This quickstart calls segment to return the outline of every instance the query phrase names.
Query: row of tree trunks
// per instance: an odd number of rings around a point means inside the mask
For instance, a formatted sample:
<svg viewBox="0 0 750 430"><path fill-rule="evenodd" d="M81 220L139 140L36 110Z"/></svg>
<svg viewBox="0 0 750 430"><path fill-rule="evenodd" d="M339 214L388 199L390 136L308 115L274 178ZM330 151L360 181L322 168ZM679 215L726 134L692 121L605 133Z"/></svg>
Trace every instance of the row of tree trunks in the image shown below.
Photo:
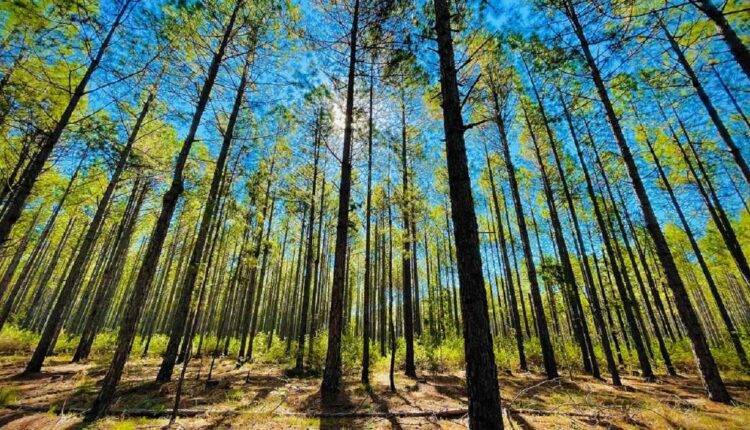
<svg viewBox="0 0 750 430"><path fill-rule="evenodd" d="M176 161L171 185L162 200L162 207L150 238L130 298L127 303L119 329L117 345L112 361L102 383L102 387L90 410L86 415L86 420L91 421L105 414L113 399L115 391L131 348L143 307L149 292L173 214L183 189L183 171L205 109L227 46L233 33L234 24L244 0L237 0L223 34L217 50L214 54L196 106L188 133Z"/></svg>
<svg viewBox="0 0 750 430"><path fill-rule="evenodd" d="M575 6L567 0L562 4L578 39L607 119L621 154L643 213L645 226L651 237L660 263L668 284L672 291L678 312L690 339L697 366L701 374L705 386L712 400L726 403L730 402L731 398L723 382L696 314L693 308L671 252L657 219L629 146L625 138L617 115L610 100L609 95L583 29L579 21Z"/></svg>

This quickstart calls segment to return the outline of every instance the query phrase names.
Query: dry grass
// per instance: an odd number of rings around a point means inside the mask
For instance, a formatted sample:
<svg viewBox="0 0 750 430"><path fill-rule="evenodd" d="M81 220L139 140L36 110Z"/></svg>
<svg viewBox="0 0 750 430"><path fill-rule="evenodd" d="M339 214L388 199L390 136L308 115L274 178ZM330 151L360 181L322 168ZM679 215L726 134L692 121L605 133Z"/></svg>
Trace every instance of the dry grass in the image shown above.
<svg viewBox="0 0 750 430"><path fill-rule="evenodd" d="M375 373L369 390L357 382L356 374L347 376L345 390L337 405L324 407L319 400L319 378L288 378L279 366L253 363L237 370L233 360L221 360L214 372L214 383L206 385L207 361L194 360L189 371L181 408L206 411L198 416L178 419L179 425L186 428L262 428L266 429L305 428L466 428L466 417L450 420L431 417L332 419L311 418L305 415L336 412L367 413L434 411L465 408L467 403L462 373L422 373L418 381L397 375L397 393L389 392L387 373L380 371ZM726 380L738 403L733 406L712 403L705 398L700 382L695 376L660 377L657 382L647 383L633 377L624 377L625 389L615 389L605 382L582 376L546 381L540 374L501 374L502 395L506 412L506 428L650 428L741 429L750 426L750 378L740 376ZM31 378L16 377L24 363L23 357L4 357L0 362L0 390L14 393L11 404L30 406L50 412L33 412L0 408L0 426L12 429L58 428L80 428L80 416L65 411L82 409L90 404L105 369L95 364L70 364L65 357L50 357L43 373ZM158 384L153 382L160 361L152 358L132 361L127 367L114 410L146 409L162 411L171 409L176 383ZM94 428L112 429L162 428L169 420L111 416L96 423Z"/></svg>

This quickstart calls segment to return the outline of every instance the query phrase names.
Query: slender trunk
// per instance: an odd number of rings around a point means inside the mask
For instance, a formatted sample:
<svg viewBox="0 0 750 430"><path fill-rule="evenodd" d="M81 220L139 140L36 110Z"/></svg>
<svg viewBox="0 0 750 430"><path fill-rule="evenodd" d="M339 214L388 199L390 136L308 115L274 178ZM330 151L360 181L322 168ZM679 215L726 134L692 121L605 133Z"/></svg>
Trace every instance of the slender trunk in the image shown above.
<svg viewBox="0 0 750 430"><path fill-rule="evenodd" d="M387 305L388 307L386 296L386 277L385 273L386 269L386 259L387 255L384 249L384 239L379 231L378 223L376 220L375 237L380 240L380 244L375 246L380 254L380 271L381 275L378 283L379 287L379 324L380 346L380 352L382 358L387 356L386 346L387 338Z"/></svg>
<svg viewBox="0 0 750 430"><path fill-rule="evenodd" d="M218 51L214 54L207 78L203 86L187 137L177 158L172 182L162 201L162 207L150 239L129 300L119 328L117 346L111 363L102 383L102 387L91 408L87 413L85 419L91 421L105 414L111 404L134 338L137 325L153 279L171 219L183 189L183 171L201 119L227 46L229 42L237 15L244 1L237 0L219 46Z"/></svg>
<svg viewBox="0 0 750 430"><path fill-rule="evenodd" d="M38 282L36 291L30 302L27 312L21 325L25 328L30 329L35 319L39 318L42 308L41 303L45 292L55 270L58 266L58 262L68 240L71 232L77 220L74 216L70 218L57 245L56 249L45 270L40 277Z"/></svg>
<svg viewBox="0 0 750 430"><path fill-rule="evenodd" d="M388 294L389 298L388 307L389 332L390 344L389 379L390 392L396 393L395 378L394 374L395 370L396 336L395 332L394 321L393 284L393 226L390 193L390 176L388 179L387 205L388 209L388 235L389 239L388 246Z"/></svg>
<svg viewBox="0 0 750 430"><path fill-rule="evenodd" d="M13 168L8 176L2 179L2 188L0 188L0 200L3 204L2 208L0 208L0 218L3 215L7 207L6 197L11 197L15 190L16 178L18 174L27 162L32 139L27 137L23 141L21 149L18 153L16 161L14 164Z"/></svg>
<svg viewBox="0 0 750 430"><path fill-rule="evenodd" d="M600 306L597 292L583 241L583 237L571 192L563 168L556 144L552 141L551 145L558 173L563 183L563 188L573 224L578 245L581 253L584 275L587 279L589 293L593 317L600 339L602 347L607 363L609 372L613 381L613 385L620 386L621 382L610 344L606 325L603 318ZM561 102L563 107L565 119L570 131L572 139L577 142L578 138L577 134L573 125L570 113L564 99L560 96Z"/></svg>
<svg viewBox="0 0 750 430"><path fill-rule="evenodd" d="M314 143L313 175L311 181L311 192L309 206L308 225L305 263L303 283L302 288L302 298L300 314L299 327L297 335L298 341L298 346L296 354L296 364L295 369L298 373L302 373L304 369L304 365L303 361L304 355L305 337L308 330L308 315L310 288L313 272L313 268L314 248L313 250L314 238L315 207L320 143L322 138L321 131L322 110L321 110L316 121Z"/></svg>
<svg viewBox="0 0 750 430"><path fill-rule="evenodd" d="M690 157L682 144L679 140L674 140L682 156L684 161L692 175L699 191L705 202L714 223L719 232L742 277L745 279L746 283L750 285L750 266L742 248L738 240L732 224L728 218L721 202L717 195L708 175L682 120L678 117L678 122L686 139L688 146L691 150L695 164L690 159ZM698 169L696 172L696 165Z"/></svg>
<svg viewBox="0 0 750 430"><path fill-rule="evenodd" d="M354 6L349 46L350 50L346 99L345 121L338 205L333 280L331 295L328 329L329 336L324 373L321 385L321 395L324 402L331 403L338 397L341 389L341 338L343 318L343 302L344 288L346 281L346 260L348 240L349 216L349 206L351 191L351 175L352 171L351 158L353 110L354 104L354 92L360 4L359 0L354 0Z"/></svg>
<svg viewBox="0 0 750 430"><path fill-rule="evenodd" d="M746 369L750 368L750 364L743 346L740 340L739 334L725 306L720 294L716 283L705 260L681 206L676 198L674 191L649 138L646 136L646 142L660 178L668 194L690 243L691 247L716 303L723 321L729 334L741 364ZM673 130L671 130L673 141L678 142L677 137Z"/></svg>
<svg viewBox="0 0 750 430"><path fill-rule="evenodd" d="M562 226L558 214L546 169L534 131L525 109L524 116L533 144L542 179L544 192L552 226L553 239L560 256L560 261L562 268L562 280L567 286L571 320L574 336L581 350L581 357L583 361L583 368L586 373L594 373L592 369L596 368L598 374L598 366L592 365L595 360L593 353L586 341L588 329L583 318L583 311L580 301L577 283L575 279L566 242L562 230ZM554 139L548 129L549 144L554 146ZM542 112L543 119L546 123L546 115ZM540 106L542 101L537 100Z"/></svg>
<svg viewBox="0 0 750 430"><path fill-rule="evenodd" d="M491 335L479 244L478 230L471 187L464 137L465 128L462 117L451 30L451 14L449 0L434 0L436 30L440 63L440 78L450 197L458 264L459 286L463 319L463 331L469 406L469 420L471 428L502 428L502 417L496 367Z"/></svg>
<svg viewBox="0 0 750 430"><path fill-rule="evenodd" d="M248 361L252 360L255 336L259 330L260 312L260 304L265 285L265 278L268 266L267 262L270 249L269 240L273 224L276 202L275 198L271 198L269 205L270 210L265 238L262 234L262 227L261 230L260 242L263 246L260 264L260 271L258 275L254 291L254 304L250 322L250 331L248 343L247 358ZM269 176L269 189L271 183Z"/></svg>
<svg viewBox="0 0 750 430"><path fill-rule="evenodd" d="M45 357L54 346L54 341L57 337L64 321L64 317L75 297L76 290L84 278L86 263L95 244L109 208L109 204L127 164L132 149L144 120L155 97L155 89L149 95L136 121L125 146L120 153L117 164L98 206L93 218L88 227L79 251L62 288L59 296L48 318L37 346L25 369L25 373L35 373L40 371Z"/></svg>
<svg viewBox="0 0 750 430"><path fill-rule="evenodd" d="M519 366L524 371L528 370L524 348L523 337L515 291L513 287L513 278L507 251L506 244L505 233L500 212L493 170L491 165L488 151L485 143L484 149L491 189L492 199L495 211L498 231L497 234L499 239L506 284L509 286L508 293L511 320L513 327L519 358Z"/></svg>
<svg viewBox="0 0 750 430"><path fill-rule="evenodd" d="M403 187L402 191L403 205L402 209L403 215L403 227L402 274L404 333L406 347L405 360L405 374L410 377L416 378L416 369L414 361L414 323L413 312L411 271L412 267L411 260L412 256L411 243L412 239L411 234L411 198L408 183L408 174L407 153L406 149L407 143L406 123L405 114L405 103L402 93L401 112L401 154Z"/></svg>
<svg viewBox="0 0 750 430"><path fill-rule="evenodd" d="M730 25L723 12L715 6L711 0L691 0L691 3L708 17L716 26L721 36L729 48L735 60L742 69L749 80L750 78L750 52L741 40L739 36Z"/></svg>
<svg viewBox="0 0 750 430"><path fill-rule="evenodd" d="M626 140L603 80L573 5L566 0L566 11L579 41L600 99L604 107L607 119L619 148L644 216L645 225L650 234L669 286L673 291L678 311L690 338L694 355L706 389L711 400L726 403L730 402L731 398L724 384L695 311L690 301L684 284L680 276L673 256L656 217L629 146Z"/></svg>
<svg viewBox="0 0 750 430"><path fill-rule="evenodd" d="M86 95L86 88L93 73L97 70L102 59L109 46L114 33L121 24L123 19L133 0L126 0L122 5L94 57L88 66L81 80L76 86L67 105L52 131L44 137L39 150L29 162L20 179L16 190L8 202L5 210L0 219L0 248L5 244L14 225L20 216L26 201L54 148L59 141L81 99ZM38 372L48 345L42 345L45 349L40 354L36 352L34 362L29 371ZM42 338L52 338L48 334Z"/></svg>
<svg viewBox="0 0 750 430"><path fill-rule="evenodd" d="M371 240L370 235L371 225L372 185L372 161L373 139L373 92L374 72L371 67L370 75L368 117L367 169L367 183L365 217L365 244L364 267L364 281L363 338L361 380L365 386L369 386L370 382L369 378L370 364L370 328L372 324L370 320L370 311L371 307L370 298L372 272L371 267Z"/></svg>
<svg viewBox="0 0 750 430"><path fill-rule="evenodd" d="M582 152L580 142L574 140L579 161L583 171L587 189L594 211L596 220L605 248L608 265L614 278L616 287L620 296L627 323L636 351L643 377L647 379L654 379L652 367L646 354L645 347L633 308L633 304L627 289L624 278L626 274L621 269L617 262L616 250L610 235L603 212L597 199L587 165ZM618 318L627 344L627 336L625 336L624 325L620 319L619 309ZM589 133L589 138L593 137Z"/></svg>
<svg viewBox="0 0 750 430"><path fill-rule="evenodd" d="M746 182L750 183L750 169L740 149L734 141L732 137L707 94L697 76L674 37L669 31L664 23L659 23L667 39L679 62L689 79L698 96L722 139L727 146L734 160L744 177ZM750 55L746 58L750 62ZM703 1L707 4L709 0ZM748 51L745 51L746 56ZM747 65L750 69L750 64Z"/></svg>
<svg viewBox="0 0 750 430"><path fill-rule="evenodd" d="M142 187L138 179L133 187L133 191L119 228L116 245L111 258L105 270L99 287L92 301L91 310L88 315L82 332L80 341L72 359L73 362L78 362L88 357L97 332L100 328L104 316L110 307L109 299L117 285L117 281L129 247L131 242L131 238L140 210L141 206L148 191L148 185L144 183Z"/></svg>
<svg viewBox="0 0 750 430"><path fill-rule="evenodd" d="M180 298L173 316L173 321L169 341L156 380L160 382L170 381L177 357L180 340L187 325L193 291L199 272L210 227L216 214L217 202L220 198L219 189L222 183L226 162L233 138L235 126L244 97L250 58L248 53L232 109L223 138L222 144L213 174L212 180L203 212L200 225L183 281Z"/></svg>
<svg viewBox="0 0 750 430"><path fill-rule="evenodd" d="M710 63L710 66L715 76L719 82L722 88L726 94L729 98L733 106L742 119L749 131L750 129L750 120L747 116L735 97L733 93L730 89L713 63Z"/></svg>
<svg viewBox="0 0 750 430"><path fill-rule="evenodd" d="M20 240L17 246L16 251L7 266L0 281L0 299L4 296L10 283L31 239L31 236L36 226L36 222L41 211L41 206L37 210L28 228ZM61 208L69 192L71 186L79 170L76 170L64 192L60 200L56 206L47 222L39 239L30 256L28 257L26 267L29 262L33 261L33 256L38 253L44 239L48 235ZM6 318L0 318L0 329ZM14 297L16 293L11 292L7 295ZM19 282L14 283L14 288Z"/></svg>
<svg viewBox="0 0 750 430"><path fill-rule="evenodd" d="M526 264L527 272L533 307L535 312L543 358L543 363L547 378L551 379L559 377L549 332L540 292L537 275L529 238L525 217L514 165L511 156L503 117L501 112L498 94L494 92L492 93L495 111L494 115L496 124L500 135L502 150L514 204L519 231Z"/></svg>

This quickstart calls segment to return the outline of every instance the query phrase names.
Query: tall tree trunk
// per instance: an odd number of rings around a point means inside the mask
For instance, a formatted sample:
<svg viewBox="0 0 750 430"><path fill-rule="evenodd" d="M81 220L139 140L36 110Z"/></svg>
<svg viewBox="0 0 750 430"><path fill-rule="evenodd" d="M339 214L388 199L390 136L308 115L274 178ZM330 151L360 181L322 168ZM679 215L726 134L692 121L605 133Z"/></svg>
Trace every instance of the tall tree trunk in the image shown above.
<svg viewBox="0 0 750 430"><path fill-rule="evenodd" d="M95 296L92 301L91 309L87 316L85 325L82 331L80 340L72 360L74 362L78 362L88 357L97 333L109 308L111 296L117 286L121 269L131 242L131 236L140 211L141 206L148 191L148 185L141 182L140 177L134 185L132 194L117 233L117 240L114 250L105 270L100 284Z"/></svg>
<svg viewBox="0 0 750 430"><path fill-rule="evenodd" d="M591 271L585 247L583 241L583 237L571 192L562 165L561 158L558 153L557 145L553 142L551 145L558 173L561 178L566 199L575 231L575 236L581 253L582 261L584 268L583 272L588 284L592 312L602 347L607 363L609 372L613 381L613 385L620 386L621 382L610 344L606 325L601 310L595 283ZM560 93L560 98L564 113L565 118L571 134L572 139L577 142L578 136L574 127L571 116L566 103Z"/></svg>
<svg viewBox="0 0 750 430"><path fill-rule="evenodd" d="M562 281L567 284L568 296L570 303L570 313L574 336L581 350L584 371L598 377L598 366L587 341L588 328L583 317L583 311L580 301L577 283L574 275L566 242L562 230L562 226L558 214L546 169L534 131L524 107L524 118L533 143L535 153L542 179L544 193L546 197L547 206L552 227L553 238L560 256L560 261L562 268ZM543 112L537 93L537 102L542 113L542 120L546 122L546 116ZM554 145L554 139L548 128L549 145Z"/></svg>
<svg viewBox="0 0 750 430"><path fill-rule="evenodd" d="M0 200L3 204L0 210L0 218L4 214L7 208L7 204L6 197L12 197L15 190L16 178L21 169L26 165L30 148L33 139L30 137L26 137L23 141L22 147L18 153L16 161L9 175L2 178L2 188L0 188Z"/></svg>
<svg viewBox="0 0 750 430"><path fill-rule="evenodd" d="M77 217L70 217L67 226L66 226L53 254L38 282L36 291L29 304L28 309L21 326L27 329L31 329L34 319L39 318L42 308L41 304L45 292L54 272L57 267L62 253L72 230L77 220Z"/></svg>
<svg viewBox="0 0 750 430"><path fill-rule="evenodd" d="M645 309L653 330L665 366L669 375L676 376L676 371L673 365L660 328L657 321L637 263L633 254L628 236L620 215L620 210L612 193L608 180L605 179L605 184L612 206L612 211L620 231L624 246L636 279L642 299L645 305ZM628 224L632 222L623 201L623 210ZM646 327L642 324L644 331L646 331ZM604 167L599 164L602 171Z"/></svg>
<svg viewBox="0 0 750 430"><path fill-rule="evenodd" d="M449 0L434 0L435 23L440 61L440 77L444 127L452 217L454 226L454 239L456 244L463 325L464 348L466 359L466 374L469 403L469 419L471 428L503 428L496 366L490 329L486 294L482 270L482 262L479 246L478 228L474 208L464 137L465 127L463 123L458 87L451 29L451 13Z"/></svg>
<svg viewBox="0 0 750 430"><path fill-rule="evenodd" d="M199 125L218 71L233 30L235 21L244 0L236 0L235 6L220 42L218 50L214 55L196 107L188 133L176 161L172 182L162 201L162 207L150 239L129 300L119 328L117 346L111 363L102 383L102 387L90 410L86 414L85 421L91 421L105 414L111 404L134 338L138 322L151 285L173 213L183 190L183 171Z"/></svg>
<svg viewBox="0 0 750 430"><path fill-rule="evenodd" d="M259 330L259 322L260 302L262 297L263 289L265 285L265 278L268 265L267 263L270 247L268 244L273 224L273 219L275 211L276 202L275 198L271 198L269 205L270 214L269 215L267 228L264 241L262 235L260 243L263 244L263 249L260 264L260 271L257 280L254 295L254 305L250 323L250 332L248 344L247 359L248 361L252 360L255 336ZM269 177L269 188L271 183Z"/></svg>
<svg viewBox="0 0 750 430"><path fill-rule="evenodd" d="M388 316L390 347L389 374L389 383L390 391L396 393L395 378L394 374L395 368L396 336L394 322L393 281L393 222L390 186L390 175L388 179L387 193L388 227L388 300Z"/></svg>
<svg viewBox="0 0 750 430"><path fill-rule="evenodd" d="M494 90L492 94L494 106L494 119L500 135L503 155L514 204L515 212L523 249L532 301L536 319L543 359L543 364L547 378L552 379L559 376L549 332L540 292L537 275L529 238L525 217L514 165L512 161L498 94Z"/></svg>
<svg viewBox="0 0 750 430"><path fill-rule="evenodd" d="M731 222L728 218L721 202L718 197L707 173L683 122L678 116L677 118L681 129L693 156L695 164L691 161L689 156L683 145L679 140L674 140L682 156L684 161L692 175L699 191L705 202L714 223L720 234L742 277L745 279L746 283L750 284L750 266L742 248L738 240Z"/></svg>
<svg viewBox="0 0 750 430"><path fill-rule="evenodd" d="M219 189L222 183L227 158L233 138L236 123L244 97L251 54L248 54L244 64L241 77L226 129L223 134L222 146L214 170L212 180L203 212L198 232L182 284L181 293L177 307L173 315L173 324L171 329L169 341L156 380L160 382L166 382L171 379L181 338L189 321L190 308L193 291L199 272L210 227L216 214L217 202L220 198Z"/></svg>
<svg viewBox="0 0 750 430"><path fill-rule="evenodd" d="M361 381L365 386L369 386L370 382L369 378L370 364L370 340L371 330L370 311L371 307L370 298L370 293L372 285L371 254L371 216L372 194L372 161L373 139L373 102L374 70L371 66L370 75L370 80L368 100L368 131L367 154L367 180L365 218L365 244L364 267L364 308L362 361L361 377Z"/></svg>
<svg viewBox="0 0 750 430"><path fill-rule="evenodd" d="M70 120L78 104L85 94L87 85L92 75L98 68L103 57L109 46L114 33L121 24L123 19L133 0L125 0L92 60L89 64L81 80L76 86L60 118L56 123L54 129L42 140L40 149L29 162L22 174L15 192L10 199L4 212L0 218L0 248L5 244L14 225L20 216L26 201L54 148L60 139ZM37 367L41 368L41 360L37 366L35 362L29 371L38 371ZM46 349L41 354L42 361Z"/></svg>
<svg viewBox="0 0 750 430"><path fill-rule="evenodd" d="M410 218L411 252L412 271L414 298L414 305L413 309L415 330L416 336L421 336L423 328L420 303L419 271L418 244L416 226L416 218L414 204L412 203L412 209Z"/></svg>
<svg viewBox="0 0 750 430"><path fill-rule="evenodd" d="M130 154L144 120L155 97L155 89L149 95L135 123L124 148L120 152L117 164L103 195L100 200L93 218L88 227L79 251L52 310L48 318L36 348L25 369L25 373L35 373L40 371L45 357L54 346L53 342L57 337L64 321L64 317L75 297L76 290L85 275L86 262L89 258L108 211L110 202L123 172L126 168Z"/></svg>
<svg viewBox="0 0 750 430"><path fill-rule="evenodd" d="M634 344L641 369L643 379L654 379L653 372L646 351L633 307L633 304L624 279L627 275L617 262L616 250L613 237L611 238L605 219L605 215L599 205L593 186L592 180L578 140L574 140L579 161L583 171L587 189L594 211L596 220L605 248L608 265L614 278L614 283L620 296L628 327ZM620 315L618 310L618 321L622 329L625 340L627 345L627 336L625 336L624 324L620 320ZM592 146L594 144L593 137L589 134Z"/></svg>
<svg viewBox="0 0 750 430"><path fill-rule="evenodd" d="M730 100L735 109L740 116L747 127L750 131L750 120L745 113L743 109L739 104L736 98L717 69L716 68L714 63L709 63L710 66L715 76L719 82L722 88Z"/></svg>
<svg viewBox="0 0 750 430"><path fill-rule="evenodd" d="M349 206L351 191L351 161L352 129L357 46L358 41L360 0L354 0L354 5L349 46L350 50L346 99L345 121L338 204L333 281L332 285L328 329L329 336L323 377L321 385L321 394L324 402L331 403L338 397L341 389L341 340L343 317L343 304L344 288L346 281L346 260L348 241L349 215Z"/></svg>
<svg viewBox="0 0 750 430"><path fill-rule="evenodd" d="M315 127L314 148L313 175L311 181L311 192L308 213L306 249L304 275L302 289L302 298L299 325L298 324L296 362L295 369L297 373L302 373L304 369L304 365L303 361L304 355L305 337L308 331L308 322L310 287L313 274L314 247L315 219L315 205L320 144L322 138L321 134L322 108L318 114Z"/></svg>
<svg viewBox="0 0 750 430"><path fill-rule="evenodd" d="M669 43L679 62L689 79L698 96L722 139L727 146L734 160L746 180L750 185L750 168L744 158L740 149L736 144L703 87L696 74L674 37L669 31L664 23L659 23ZM708 0L703 1L708 4ZM750 61L750 55L747 59Z"/></svg>
<svg viewBox="0 0 750 430"><path fill-rule="evenodd" d="M82 158L68 182L66 187L63 193L48 219L36 245L27 259L21 273L11 289L0 312L0 328L1 330L11 312L14 300L20 291L31 269L37 262L37 258L41 250L53 228L56 220L65 202L82 166L84 160ZM17 252L11 261L0 283L0 298L2 298L7 287L11 280L17 266L29 240L29 234L34 229L35 220L22 239ZM38 216L39 212L35 215Z"/></svg>
<svg viewBox="0 0 750 430"><path fill-rule="evenodd" d="M411 261L412 257L411 241L413 240L411 233L411 198L408 184L407 141L406 123L405 112L406 108L404 98L402 93L401 108L401 158L402 168L403 228L402 272L403 306L405 349L405 375L416 379L416 369L414 361L414 323L412 293L412 266Z"/></svg>
<svg viewBox="0 0 750 430"><path fill-rule="evenodd" d="M386 258L387 256L385 250L384 237L378 236L383 234L379 232L378 222L376 220L375 237L380 239L380 244L375 246L380 254L380 271L381 275L378 283L379 287L379 324L380 346L380 351L381 357L387 357L386 347L388 326L387 321L387 307L388 305L386 295Z"/></svg>
<svg viewBox="0 0 750 430"><path fill-rule="evenodd" d="M589 47L589 44L572 3L566 0L565 5L568 17L578 38L598 94L605 110L606 116L613 133L642 209L646 227L650 234L669 286L672 290L680 316L690 338L694 355L706 389L711 400L727 403L732 400L724 384L695 311L691 304L684 284L680 276L672 254L656 217L629 146L626 140L598 67Z"/></svg>
<svg viewBox="0 0 750 430"><path fill-rule="evenodd" d="M324 283L322 279L325 267L325 263L321 256L325 248L327 235L323 231L323 220L325 213L326 177L325 173L326 161L325 157L322 171L320 200L319 201L319 214L317 232L318 241L315 250L316 254L314 264L315 264L314 281L314 295L313 308L311 312L310 337L313 339L319 327L319 311L323 295L323 291ZM308 361L312 361L313 349L313 342L308 342Z"/></svg>
<svg viewBox="0 0 750 430"><path fill-rule="evenodd" d="M726 327L741 364L744 368L749 369L750 367L746 353L740 340L739 335L719 293L718 287L703 256L692 229L689 224L680 204L676 198L674 191L649 138L647 136L645 140L653 160L662 183L668 194L690 243L691 247L716 303L723 321ZM670 125L670 130L673 141L678 142L676 134Z"/></svg>
<svg viewBox="0 0 750 430"><path fill-rule="evenodd" d="M508 287L508 294L511 320L513 327L516 344L519 356L519 366L524 371L528 371L528 367L524 349L523 336L515 291L513 287L513 278L507 251L506 244L505 233L500 212L493 170L490 162L489 153L485 143L484 148L491 189L492 198L495 211L498 231L497 234L499 239L506 284Z"/></svg>
<svg viewBox="0 0 750 430"><path fill-rule="evenodd" d="M708 17L716 26L721 36L729 48L735 60L742 69L749 80L750 78L750 52L747 47L743 44L740 38L731 26L722 11L715 6L711 0L691 0L689 1Z"/></svg>

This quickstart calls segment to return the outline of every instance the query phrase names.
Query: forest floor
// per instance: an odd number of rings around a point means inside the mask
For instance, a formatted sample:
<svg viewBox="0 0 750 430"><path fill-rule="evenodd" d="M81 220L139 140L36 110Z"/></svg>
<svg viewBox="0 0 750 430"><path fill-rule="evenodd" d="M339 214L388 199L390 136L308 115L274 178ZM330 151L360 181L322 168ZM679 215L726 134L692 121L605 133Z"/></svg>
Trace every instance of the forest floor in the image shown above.
<svg viewBox="0 0 750 430"><path fill-rule="evenodd" d="M281 366L252 364L237 369L233 360L219 360L210 385L205 382L209 359L195 359L188 370L177 428L438 428L465 428L467 400L462 372L435 374L423 371L417 381L397 374L397 393L389 391L387 371L373 371L371 389L365 389L354 374L346 376L345 391L337 405L323 408L319 400L319 377L289 378ZM568 374L548 382L542 375L531 373L500 374L506 428L537 429L562 428L664 428L737 429L750 427L750 377L738 377L725 380L737 404L729 406L708 401L697 376L661 377L655 382L645 382L636 377L624 377L625 388L615 389L605 382L588 377ZM107 367L95 363L73 364L64 356L49 357L42 373L32 377L18 377L25 362L25 356L0 357L0 428L29 429L43 428L72 429L82 427L80 412L90 405ZM93 424L94 429L162 428L167 425L177 383L158 384L154 382L160 360L149 358L129 362L110 416Z"/></svg>

